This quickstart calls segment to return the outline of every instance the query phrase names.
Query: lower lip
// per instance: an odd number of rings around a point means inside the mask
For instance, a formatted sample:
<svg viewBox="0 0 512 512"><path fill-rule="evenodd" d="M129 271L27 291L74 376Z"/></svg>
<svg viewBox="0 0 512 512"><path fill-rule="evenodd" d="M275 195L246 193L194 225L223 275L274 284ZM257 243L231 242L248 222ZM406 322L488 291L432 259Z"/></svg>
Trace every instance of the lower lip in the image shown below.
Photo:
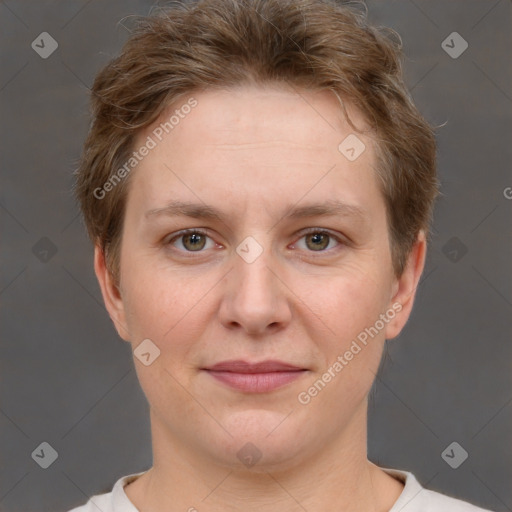
<svg viewBox="0 0 512 512"><path fill-rule="evenodd" d="M279 388L297 379L304 374L305 370L291 371L286 371L262 373L238 373L223 371L218 371L208 370L209 374L216 379L231 387L245 392L260 393L268 392Z"/></svg>

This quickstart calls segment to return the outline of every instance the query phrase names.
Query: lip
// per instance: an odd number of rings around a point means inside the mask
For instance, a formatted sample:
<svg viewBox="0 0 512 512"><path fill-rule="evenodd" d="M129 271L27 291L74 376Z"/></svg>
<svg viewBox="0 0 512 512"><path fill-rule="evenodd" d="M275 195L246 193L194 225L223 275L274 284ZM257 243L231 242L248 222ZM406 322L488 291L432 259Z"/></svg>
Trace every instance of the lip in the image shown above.
<svg viewBox="0 0 512 512"><path fill-rule="evenodd" d="M241 360L232 360L218 363L210 367L202 369L214 378L230 387L244 392L259 393L269 392L279 388L301 377L308 370L277 360L268 360L256 363L251 363Z"/></svg>

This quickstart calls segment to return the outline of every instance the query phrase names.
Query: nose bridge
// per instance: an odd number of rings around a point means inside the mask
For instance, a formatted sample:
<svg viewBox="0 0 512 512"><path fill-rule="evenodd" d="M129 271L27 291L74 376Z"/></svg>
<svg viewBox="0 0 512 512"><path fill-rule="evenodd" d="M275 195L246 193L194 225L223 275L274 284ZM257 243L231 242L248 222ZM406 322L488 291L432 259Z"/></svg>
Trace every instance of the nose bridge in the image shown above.
<svg viewBox="0 0 512 512"><path fill-rule="evenodd" d="M265 237L261 234L258 241L255 237L251 236L246 237L236 248L237 257L235 263L235 278L238 283L239 293L239 300L246 300L244 294L248 294L247 299L265 299L267 303L271 303L277 290L275 290L274 276L268 267L272 267L273 254L270 245L270 237Z"/></svg>
<svg viewBox="0 0 512 512"><path fill-rule="evenodd" d="M289 310L284 289L274 274L276 263L270 244L270 236L260 235L258 240L252 236L245 238L237 247L234 262L233 271L229 273L230 285L222 310L222 322L232 325L237 324L251 332L264 332L267 327L287 322L289 318Z"/></svg>

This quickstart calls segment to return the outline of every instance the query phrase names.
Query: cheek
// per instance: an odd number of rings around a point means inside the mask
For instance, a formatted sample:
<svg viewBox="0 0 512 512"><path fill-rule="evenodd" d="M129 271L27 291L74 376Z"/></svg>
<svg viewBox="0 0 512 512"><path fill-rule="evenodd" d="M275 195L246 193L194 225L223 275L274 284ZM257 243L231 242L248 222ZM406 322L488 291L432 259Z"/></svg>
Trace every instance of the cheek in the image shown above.
<svg viewBox="0 0 512 512"><path fill-rule="evenodd" d="M375 335L371 328L379 318L385 307L382 294L382 289L373 275L363 273L333 280L327 286L323 287L323 291L308 296L312 310L321 312L321 322L317 322L317 326L325 324L329 327L328 336L322 335L318 329L311 337L319 352L324 367L318 367L318 372L312 375L311 382L302 390L308 393L308 389L319 395L312 399L314 403L310 411L318 410L319 417L326 410L336 411L335 415L340 422L357 407L370 390L380 363L384 341L384 329Z"/></svg>
<svg viewBox="0 0 512 512"><path fill-rule="evenodd" d="M322 356L325 367L319 371L323 374L330 369L337 376L332 379L333 384L329 386L331 391L324 394L323 401L338 403L341 395L345 404L349 408L360 401L370 388L380 363L384 341L384 328L376 333L374 326L386 309L386 281L385 276L366 267L365 271L351 272L325 282L325 286L315 288L308 297L309 304L312 310L320 312L321 323L317 321L317 326L328 325L328 335L319 335L320 331L310 334ZM325 374L325 379L331 381L331 377ZM337 360L339 365L333 367ZM341 355L342 363L338 359Z"/></svg>
<svg viewBox="0 0 512 512"><path fill-rule="evenodd" d="M172 345L174 350L179 350L179 346L187 346L193 338L199 336L200 322L193 320L201 314L202 306L208 303L208 291L213 289L218 280L218 276L196 270L179 270L168 268L160 268L153 260L143 264L135 259L126 258L124 269L124 304L133 344L150 337L162 350Z"/></svg>
<svg viewBox="0 0 512 512"><path fill-rule="evenodd" d="M370 269L366 268L342 272L344 273L337 276L325 279L321 286L315 286L306 295L308 304L318 315L330 329L333 336L341 341L347 342L368 326L373 325L386 306L387 285L383 277Z"/></svg>
<svg viewBox="0 0 512 512"><path fill-rule="evenodd" d="M202 339L203 335L200 317L204 316L205 294L211 285L208 279L194 278L181 272L170 272L151 265L142 265L126 260L124 281L125 295L124 303L134 351L143 339L150 339L160 350L158 358L147 367L135 360L135 366L140 384L153 407L160 412L170 408L175 413L187 418L196 408L182 386L189 388L190 368L194 359L193 354L198 340ZM174 396L173 400L169 402L169 396Z"/></svg>

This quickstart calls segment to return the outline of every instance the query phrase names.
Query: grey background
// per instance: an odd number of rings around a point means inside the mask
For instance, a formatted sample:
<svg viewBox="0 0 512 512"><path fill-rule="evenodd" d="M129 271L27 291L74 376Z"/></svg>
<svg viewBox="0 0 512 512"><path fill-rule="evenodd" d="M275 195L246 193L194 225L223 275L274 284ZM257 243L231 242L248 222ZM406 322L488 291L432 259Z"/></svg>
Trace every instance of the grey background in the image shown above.
<svg viewBox="0 0 512 512"><path fill-rule="evenodd" d="M147 469L152 463L147 405L136 378L128 344L119 340L104 308L93 270L92 250L71 194L72 176L88 126L88 89L96 72L118 51L129 33L118 21L131 14L147 14L154 2L138 0L94 1L9 1L0 3L1 51L0 102L1 191L0 195L1 249L0 298L1 302L0 511L62 511L85 502L91 494L107 491L120 476ZM422 1L402 0L383 2L367 1L371 21L394 28L402 37L407 58L405 73L417 104L430 123L446 124L439 132L439 170L444 196L437 202L433 238L412 318L399 338L390 342L373 390L369 413L369 459L382 466L413 471L423 485L497 511L512 510L512 454L511 317L512 309L511 264L511 202L503 193L512 183L511 1ZM50 33L60 46L48 59L42 59L30 45L43 30ZM458 59L450 58L440 44L453 31L460 33L470 46ZM58 459L46 470L35 463L30 454L45 440L58 452ZM440 454L454 440L470 454L458 469L450 468Z"/></svg>

